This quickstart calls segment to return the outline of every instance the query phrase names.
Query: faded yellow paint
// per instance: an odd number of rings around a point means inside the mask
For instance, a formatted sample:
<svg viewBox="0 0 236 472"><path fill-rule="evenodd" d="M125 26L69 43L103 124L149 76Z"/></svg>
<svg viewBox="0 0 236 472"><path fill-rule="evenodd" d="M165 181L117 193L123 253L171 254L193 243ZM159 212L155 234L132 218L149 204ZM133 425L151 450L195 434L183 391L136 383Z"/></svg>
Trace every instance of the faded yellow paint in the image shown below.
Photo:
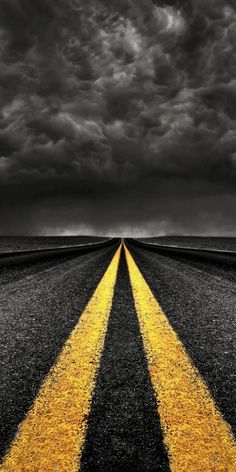
<svg viewBox="0 0 236 472"><path fill-rule="evenodd" d="M164 441L167 447L172 472L236 472L236 445L229 426L224 420L216 406L206 385L197 370L192 363L184 347L169 323L167 318L144 279L129 251L125 248L126 256L135 304L148 362L150 375L157 401L157 405L164 434Z"/></svg>
<svg viewBox="0 0 236 472"><path fill-rule="evenodd" d="M85 439L88 415L90 411L92 395L95 383L95 379L104 342L116 279L121 247L119 247L75 328L65 344L54 366L48 374L31 409L20 426L19 431L13 443L0 468L0 472L77 472L80 465L81 455Z"/></svg>

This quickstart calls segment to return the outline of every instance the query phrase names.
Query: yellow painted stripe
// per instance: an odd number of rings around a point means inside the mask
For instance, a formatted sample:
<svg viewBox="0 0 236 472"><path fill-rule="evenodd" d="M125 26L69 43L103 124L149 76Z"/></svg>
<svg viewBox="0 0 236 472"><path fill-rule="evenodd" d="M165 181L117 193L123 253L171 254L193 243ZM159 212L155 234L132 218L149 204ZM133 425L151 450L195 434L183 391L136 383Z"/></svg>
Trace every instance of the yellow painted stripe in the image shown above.
<svg viewBox="0 0 236 472"><path fill-rule="evenodd" d="M157 405L164 434L164 441L167 447L170 461L170 467L173 472L236 472L236 445L229 426L222 417L214 402L206 385L197 370L193 365L187 353L144 279L127 248L125 248L126 256L135 304L148 362L150 376L157 400Z"/></svg>
<svg viewBox="0 0 236 472"><path fill-rule="evenodd" d="M65 344L54 366L47 376L31 409L20 426L18 434L0 468L0 472L49 472L53 471L66 472L78 472L86 432L87 420L91 405L92 392L94 388L96 375L102 350L110 312L120 255L121 246L117 251L75 328Z"/></svg>

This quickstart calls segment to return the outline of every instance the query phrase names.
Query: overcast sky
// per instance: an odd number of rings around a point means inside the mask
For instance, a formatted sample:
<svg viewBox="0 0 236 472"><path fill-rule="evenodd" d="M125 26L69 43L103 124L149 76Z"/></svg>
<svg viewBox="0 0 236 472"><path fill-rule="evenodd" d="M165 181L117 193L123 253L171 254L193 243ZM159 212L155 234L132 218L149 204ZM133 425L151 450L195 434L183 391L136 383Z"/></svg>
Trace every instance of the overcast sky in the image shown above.
<svg viewBox="0 0 236 472"><path fill-rule="evenodd" d="M236 6L234 0L10 0L0 0L0 234L50 234L94 232L100 234L130 233L135 234L236 234L236 133Z"/></svg>

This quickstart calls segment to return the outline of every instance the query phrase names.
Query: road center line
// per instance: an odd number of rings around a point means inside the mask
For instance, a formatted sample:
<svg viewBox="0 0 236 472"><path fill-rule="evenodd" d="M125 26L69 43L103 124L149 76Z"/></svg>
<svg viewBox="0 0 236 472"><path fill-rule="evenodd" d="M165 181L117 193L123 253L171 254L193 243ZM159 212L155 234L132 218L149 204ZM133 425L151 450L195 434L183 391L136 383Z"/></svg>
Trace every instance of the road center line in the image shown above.
<svg viewBox="0 0 236 472"><path fill-rule="evenodd" d="M87 426L87 418L90 411L93 390L95 385L95 380L101 354L103 348L116 280L121 248L120 246L80 318L78 323L65 344L57 360L45 380L32 407L21 424L18 433L0 467L0 472L49 472L53 471L68 472L78 472Z"/></svg>
<svg viewBox="0 0 236 472"><path fill-rule="evenodd" d="M150 376L157 400L157 405L164 434L164 441L167 447L172 472L234 472L236 468L236 445L229 426L224 420L215 403L204 381L192 363L185 349L144 279L128 249L125 247L126 257L135 304L148 362Z"/></svg>

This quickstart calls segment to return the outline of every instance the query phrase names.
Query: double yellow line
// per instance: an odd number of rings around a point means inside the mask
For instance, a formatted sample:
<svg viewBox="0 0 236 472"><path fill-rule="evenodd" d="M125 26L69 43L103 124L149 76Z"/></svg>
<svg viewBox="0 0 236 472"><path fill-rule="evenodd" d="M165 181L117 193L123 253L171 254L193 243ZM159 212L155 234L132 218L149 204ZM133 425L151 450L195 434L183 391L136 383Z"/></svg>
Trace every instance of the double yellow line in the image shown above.
<svg viewBox="0 0 236 472"><path fill-rule="evenodd" d="M81 457L86 436L87 420L90 411L93 391L95 386L97 372L104 343L116 280L121 248L119 247L74 330L65 344L55 364L46 378L32 407L21 424L15 439L0 468L0 472L78 472L80 465ZM164 441L168 451L171 471L176 472L236 472L236 454L235 443L230 428L219 412L203 380L189 358L184 348L140 272L126 246L125 252L136 309L141 331L151 379L156 398L157 406L164 434Z"/></svg>

